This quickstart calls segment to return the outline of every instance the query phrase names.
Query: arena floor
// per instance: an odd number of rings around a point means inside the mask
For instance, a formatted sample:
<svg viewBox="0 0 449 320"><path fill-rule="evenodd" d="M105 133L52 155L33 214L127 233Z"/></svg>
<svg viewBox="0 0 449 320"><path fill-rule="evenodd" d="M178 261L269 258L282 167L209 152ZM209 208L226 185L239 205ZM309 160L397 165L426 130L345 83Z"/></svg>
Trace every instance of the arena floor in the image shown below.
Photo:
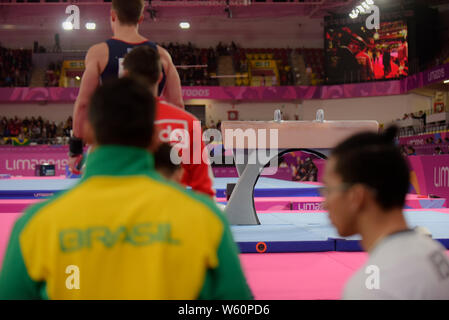
<svg viewBox="0 0 449 320"><path fill-rule="evenodd" d="M292 299L340 299L345 283L357 269L363 265L368 255L360 250L359 237L341 238L330 223L326 212L316 206L317 210L293 210L293 203L297 207L308 201L312 203L322 203L323 199L309 193L318 193L319 183L301 183L264 178L260 178L256 186L255 201L261 226L230 226L241 252L240 259L249 283L256 299ZM15 178L0 180L0 265L5 252L10 232L15 221L26 207L41 200L52 193L65 189L76 183L77 179L47 178ZM437 240L449 249L449 209L445 208L446 199L431 199L415 195L407 195L407 205L416 207L404 210L406 219L410 227L421 226L427 228ZM216 178L214 186L218 192L225 192L227 183L235 183L237 178ZM226 203L226 198L217 198L218 202ZM272 197L264 197L269 192Z"/></svg>

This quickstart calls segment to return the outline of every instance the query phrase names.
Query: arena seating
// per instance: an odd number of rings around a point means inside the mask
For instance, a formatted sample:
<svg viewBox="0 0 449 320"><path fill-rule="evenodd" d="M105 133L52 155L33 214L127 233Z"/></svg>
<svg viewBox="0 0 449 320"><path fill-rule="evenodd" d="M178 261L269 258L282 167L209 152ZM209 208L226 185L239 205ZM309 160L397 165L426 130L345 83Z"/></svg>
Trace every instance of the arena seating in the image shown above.
<svg viewBox="0 0 449 320"><path fill-rule="evenodd" d="M30 71L32 63L31 56L32 58L32 50L10 49L4 48L0 46L0 87L24 87L28 86L30 81L31 75Z"/></svg>

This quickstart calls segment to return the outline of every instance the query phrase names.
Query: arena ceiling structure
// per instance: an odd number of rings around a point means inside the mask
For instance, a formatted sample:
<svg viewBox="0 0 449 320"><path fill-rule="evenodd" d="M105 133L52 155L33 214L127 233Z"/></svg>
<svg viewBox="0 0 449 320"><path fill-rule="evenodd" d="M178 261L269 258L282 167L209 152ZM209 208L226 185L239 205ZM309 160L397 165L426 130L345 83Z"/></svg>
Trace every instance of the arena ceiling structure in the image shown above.
<svg viewBox="0 0 449 320"><path fill-rule="evenodd" d="M163 42L169 40L195 43L201 46L208 46L221 41L230 42L233 36L235 42L244 44L248 47L323 47L323 16L342 15L349 19L349 12L363 0L297 0L290 2L279 2L275 0L218 0L214 1L164 0L146 1L145 18L140 30L156 41ZM59 33L63 49L72 50L85 50L89 44L101 41L110 35L109 16L111 1L97 0L75 0L71 1L43 0L0 0L0 41L12 47L30 47L36 39L47 47L52 46L54 34ZM65 9L72 4L80 8L81 30L87 22L96 22L96 31L79 30L69 33L62 30L61 25L67 17ZM406 6L419 2L439 6L447 5L449 0L373 0L378 4L388 8ZM181 32L179 26L181 21L188 21L191 26L190 30Z"/></svg>
<svg viewBox="0 0 449 320"><path fill-rule="evenodd" d="M234 19L242 19L258 17L270 18L271 17L296 16L314 18L319 18L339 8L346 7L351 4L354 0L298 0L291 2L282 2L271 0L262 1L242 0L191 1L189 0L151 0L146 2L147 6L146 11L155 18L165 19L172 18L177 18L188 15L189 17L206 16L227 16ZM61 1L55 0L51 1L47 0L0 0L0 5L5 9L8 5L12 7L21 7L41 5L43 6L60 5L67 5L72 4L77 5L106 6L110 5L111 1L97 0L87 0Z"/></svg>
<svg viewBox="0 0 449 320"><path fill-rule="evenodd" d="M232 34L237 42L244 43L250 47L270 46L275 47L299 46L312 47L322 47L323 37L322 17L333 11L351 6L353 0L309 0L289 2L237 0L202 1L189 1L185 0L159 1L146 1L145 18L140 30L152 37L156 41L166 41L166 39L182 42L190 41L204 47L220 41L230 42ZM28 47L35 39L51 47L54 33L59 33L64 49L83 49L86 45L82 42L89 43L100 41L110 34L109 13L111 2L100 0L55 1L35 0L33 2L13 0L0 0L0 40L12 47ZM74 4L80 9L81 29L86 22L96 22L96 32L79 30L71 35L60 28L66 17L65 8ZM179 26L180 21L188 21L191 25L191 31L181 34ZM263 37L269 40L267 44L253 39Z"/></svg>

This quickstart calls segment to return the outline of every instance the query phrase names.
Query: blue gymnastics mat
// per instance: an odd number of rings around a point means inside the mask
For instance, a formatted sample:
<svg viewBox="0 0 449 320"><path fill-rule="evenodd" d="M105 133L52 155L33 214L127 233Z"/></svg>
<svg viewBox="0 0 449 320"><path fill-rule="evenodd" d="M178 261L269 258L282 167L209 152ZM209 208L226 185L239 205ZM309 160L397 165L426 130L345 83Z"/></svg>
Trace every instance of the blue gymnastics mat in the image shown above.
<svg viewBox="0 0 449 320"><path fill-rule="evenodd" d="M77 183L80 179L0 179L0 199L33 199L46 198L62 190L66 190ZM318 189L319 185L295 182L262 177L256 183L255 194L256 197L269 197L308 196L319 196ZM238 178L214 178L214 189L217 191L216 198L225 198L226 187L228 183L237 183Z"/></svg>
<svg viewBox="0 0 449 320"><path fill-rule="evenodd" d="M260 177L255 185L254 197L309 197L320 196L319 191L320 185L309 183L304 183L270 178ZM226 186L230 183L237 183L238 178L214 178L214 187L216 191L216 198L226 198Z"/></svg>
<svg viewBox="0 0 449 320"><path fill-rule="evenodd" d="M0 199L36 199L47 198L60 191L65 190L75 185L80 179L31 179L0 179Z"/></svg>
<svg viewBox="0 0 449 320"><path fill-rule="evenodd" d="M269 253L278 252L308 252L331 251L363 251L359 243L361 238L358 235L345 238L339 236L336 229L332 226L327 213L323 212L310 213L269 213L257 214L262 225L250 226L231 226L232 233L242 253L248 253L265 252ZM426 227L431 233L433 238L439 241L444 246L449 250L449 208L447 213L429 210L405 210L404 214L409 227L412 228L419 226Z"/></svg>

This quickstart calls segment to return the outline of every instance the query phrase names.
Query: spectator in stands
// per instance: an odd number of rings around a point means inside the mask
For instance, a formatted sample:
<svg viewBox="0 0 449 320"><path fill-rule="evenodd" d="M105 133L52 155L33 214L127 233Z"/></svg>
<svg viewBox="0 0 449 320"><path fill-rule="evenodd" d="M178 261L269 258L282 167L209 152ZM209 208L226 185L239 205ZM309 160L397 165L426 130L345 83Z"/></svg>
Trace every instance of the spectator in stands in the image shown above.
<svg viewBox="0 0 449 320"><path fill-rule="evenodd" d="M3 127L3 137L10 137L10 130L9 121L5 118L4 117L2 121Z"/></svg>
<svg viewBox="0 0 449 320"><path fill-rule="evenodd" d="M61 65L60 63L57 64L53 62L51 63L50 63L47 69L45 76L45 86L48 87L55 87L59 86L60 71Z"/></svg>
<svg viewBox="0 0 449 320"><path fill-rule="evenodd" d="M167 45L161 44L170 54L172 57L174 64L178 66L180 65L189 66L205 65L205 67L198 67L178 68L178 72L181 80L181 84L185 86L202 85L214 85L214 80L210 78L210 73L217 73L217 65L214 49L210 48L206 50L197 48L190 43L183 45L170 43Z"/></svg>
<svg viewBox="0 0 449 320"><path fill-rule="evenodd" d="M318 169L314 163L312 162L314 161L310 161L307 166L307 181L318 181L317 177L318 175Z"/></svg>
<svg viewBox="0 0 449 320"><path fill-rule="evenodd" d="M32 130L32 137L33 139L37 139L40 138L41 133L41 129L39 125L37 124L39 123L35 123L34 125L33 123Z"/></svg>
<svg viewBox="0 0 449 320"><path fill-rule="evenodd" d="M31 141L29 142L40 144L65 144L67 139L63 139L64 131L64 125L61 121L60 128L56 126L55 122L50 123L50 121L45 119L32 117L31 120L27 117L23 120L17 117L9 119L4 116L0 121L0 138L22 137ZM66 130L71 130L71 117L66 122L67 127Z"/></svg>
<svg viewBox="0 0 449 320"><path fill-rule="evenodd" d="M292 170L294 176L293 180L298 181L317 181L317 179L318 169L310 158L306 158L305 162L304 160L303 162L299 157L298 160L298 166L295 168L293 165Z"/></svg>
<svg viewBox="0 0 449 320"><path fill-rule="evenodd" d="M408 154L407 147L404 145L403 145L399 147L401 148L400 149L402 156L406 157Z"/></svg>
<svg viewBox="0 0 449 320"><path fill-rule="evenodd" d="M20 125L16 116L14 119L10 119L8 126L10 134L10 136L17 137L20 132Z"/></svg>
<svg viewBox="0 0 449 320"><path fill-rule="evenodd" d="M64 123L62 122L61 121L57 127L56 134L57 137L62 137L64 134Z"/></svg>
<svg viewBox="0 0 449 320"><path fill-rule="evenodd" d="M5 134L5 130L7 127L7 121L6 117L3 117L0 121L0 138L2 138Z"/></svg>
<svg viewBox="0 0 449 320"><path fill-rule="evenodd" d="M424 130L425 130L426 126L426 113L425 113L421 110L420 112L419 110L419 114L420 115L416 116L412 113L411 115L413 119L416 119L421 120L421 127L422 125L421 129Z"/></svg>
<svg viewBox="0 0 449 320"><path fill-rule="evenodd" d="M19 50L7 49L0 46L0 86L4 86L8 87L15 86L29 86L29 71L31 68L31 50Z"/></svg>
<svg viewBox="0 0 449 320"><path fill-rule="evenodd" d="M295 181L304 181L305 179L306 173L307 173L304 167L297 167L291 164L290 163L290 167L292 175L292 180Z"/></svg>
<svg viewBox="0 0 449 320"><path fill-rule="evenodd" d="M48 137L47 133L47 129L48 127L45 123L41 128L41 138L45 141L46 141Z"/></svg>
<svg viewBox="0 0 449 320"><path fill-rule="evenodd" d="M409 146L407 151L407 155L410 156L416 156L416 152L414 148L411 146Z"/></svg>
<svg viewBox="0 0 449 320"><path fill-rule="evenodd" d="M439 146L435 148L434 156L435 155L439 155L444 154L444 153Z"/></svg>
<svg viewBox="0 0 449 320"><path fill-rule="evenodd" d="M308 83L309 84L311 84L312 78L312 68L308 65L306 68L306 75Z"/></svg>
<svg viewBox="0 0 449 320"><path fill-rule="evenodd" d="M284 158L283 158L279 161L278 166L280 168L288 168L288 164L286 162Z"/></svg>
<svg viewBox="0 0 449 320"><path fill-rule="evenodd" d="M57 134L57 127L55 123L56 122L52 122L51 126L50 124L49 135L51 139L52 139L56 138Z"/></svg>
<svg viewBox="0 0 449 320"><path fill-rule="evenodd" d="M69 137L71 136L72 124L72 117L70 116L66 121L63 128L64 136Z"/></svg>

